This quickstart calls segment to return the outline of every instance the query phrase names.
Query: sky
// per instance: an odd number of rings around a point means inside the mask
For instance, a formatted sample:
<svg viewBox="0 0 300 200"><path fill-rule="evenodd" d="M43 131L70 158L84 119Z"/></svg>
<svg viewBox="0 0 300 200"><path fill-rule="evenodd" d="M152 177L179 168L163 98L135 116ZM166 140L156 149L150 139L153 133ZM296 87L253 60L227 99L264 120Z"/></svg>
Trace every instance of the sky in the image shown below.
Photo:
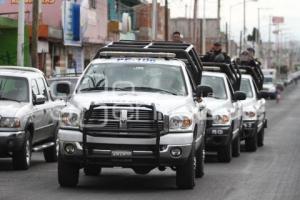
<svg viewBox="0 0 300 200"><path fill-rule="evenodd" d="M258 27L258 8L260 8L260 24L263 41L268 41L269 35L270 16L277 16L284 17L285 23L280 26L282 33L282 38L284 41L295 40L300 41L300 0L246 0L246 24L248 33L252 32L253 27ZM240 33L243 27L243 0L221 0L221 30L225 31L225 27L226 21L229 25L230 13L230 7L231 9L231 38L238 41ZM184 17L186 14L189 18L193 16L193 4L194 0L169 0L169 6L171 10L171 17ZM217 18L217 0L206 0L206 18ZM199 7L198 8L198 16L203 17L203 4L204 0L198 0ZM275 41L275 36L272 32L270 40ZM271 25L271 32L276 28ZM165 0L159 0L157 1L163 3ZM187 5L187 11L186 13L185 5Z"/></svg>

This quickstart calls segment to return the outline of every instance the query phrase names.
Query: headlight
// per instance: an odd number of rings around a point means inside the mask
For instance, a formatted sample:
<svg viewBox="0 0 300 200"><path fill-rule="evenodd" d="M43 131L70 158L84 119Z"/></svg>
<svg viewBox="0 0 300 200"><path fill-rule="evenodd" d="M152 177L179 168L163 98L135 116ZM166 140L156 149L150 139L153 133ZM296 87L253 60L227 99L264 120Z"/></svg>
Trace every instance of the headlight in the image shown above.
<svg viewBox="0 0 300 200"><path fill-rule="evenodd" d="M21 124L20 123L20 119L12 117L1 117L0 120L0 127L3 128L20 128Z"/></svg>
<svg viewBox="0 0 300 200"><path fill-rule="evenodd" d="M248 112L245 112L245 115L251 118L255 117L256 115L256 113L252 111Z"/></svg>
<svg viewBox="0 0 300 200"><path fill-rule="evenodd" d="M80 124L80 118L78 114L76 113L63 113L62 112L60 121L61 123L61 127L74 128L79 128Z"/></svg>
<svg viewBox="0 0 300 200"><path fill-rule="evenodd" d="M215 115L213 118L213 124L221 125L225 125L229 124L230 120L230 116L226 115Z"/></svg>
<svg viewBox="0 0 300 200"><path fill-rule="evenodd" d="M178 115L176 116L172 116L170 119L170 124L169 122L170 130L171 131L177 131L189 129L192 125L193 122L191 118L187 116Z"/></svg>

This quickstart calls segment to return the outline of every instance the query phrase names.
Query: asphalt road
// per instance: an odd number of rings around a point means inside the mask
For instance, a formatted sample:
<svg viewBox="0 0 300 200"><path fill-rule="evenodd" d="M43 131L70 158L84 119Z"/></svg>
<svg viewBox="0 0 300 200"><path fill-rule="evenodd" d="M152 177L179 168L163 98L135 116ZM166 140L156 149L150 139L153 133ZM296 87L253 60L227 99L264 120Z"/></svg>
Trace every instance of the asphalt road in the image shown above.
<svg viewBox="0 0 300 200"><path fill-rule="evenodd" d="M130 169L103 169L103 175L97 177L86 177L81 172L79 186L76 188L70 189L60 188L57 182L57 164L46 164L43 160L42 154L36 152L33 157L33 166L27 171L12 171L10 159L0 159L0 200L54 200L117 199L127 200L148 199L176 199L180 200L184 199L189 200L193 199L202 200L300 200L300 86L289 88L280 104L277 104L273 101L268 101L268 112L269 126L266 132L265 145L254 153L243 152L239 158L234 158L230 164L218 163L213 155L208 156L205 168L205 176L201 179L197 179L195 190L177 190L175 184L175 172L169 170L162 172L156 170L145 176L139 175L135 175Z"/></svg>

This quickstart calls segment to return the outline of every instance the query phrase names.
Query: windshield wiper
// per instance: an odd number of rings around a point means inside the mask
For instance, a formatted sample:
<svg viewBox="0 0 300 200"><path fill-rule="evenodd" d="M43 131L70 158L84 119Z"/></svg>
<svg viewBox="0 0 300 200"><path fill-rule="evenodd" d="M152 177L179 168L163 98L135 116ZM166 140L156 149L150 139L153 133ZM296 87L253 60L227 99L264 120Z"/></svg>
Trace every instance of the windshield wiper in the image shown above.
<svg viewBox="0 0 300 200"><path fill-rule="evenodd" d="M86 88L79 90L82 91L112 91L116 90L114 91L120 91L124 89L122 88L108 87L92 87L90 88Z"/></svg>
<svg viewBox="0 0 300 200"><path fill-rule="evenodd" d="M13 101L20 103L21 101L14 99L4 97L0 97L0 100L4 100Z"/></svg>
<svg viewBox="0 0 300 200"><path fill-rule="evenodd" d="M145 91L150 92L148 91L153 92L159 92L175 95L176 95L178 94L170 91L169 91L157 88L145 87L125 87L120 89L128 91L128 89L132 89L132 91L137 90L141 91Z"/></svg>

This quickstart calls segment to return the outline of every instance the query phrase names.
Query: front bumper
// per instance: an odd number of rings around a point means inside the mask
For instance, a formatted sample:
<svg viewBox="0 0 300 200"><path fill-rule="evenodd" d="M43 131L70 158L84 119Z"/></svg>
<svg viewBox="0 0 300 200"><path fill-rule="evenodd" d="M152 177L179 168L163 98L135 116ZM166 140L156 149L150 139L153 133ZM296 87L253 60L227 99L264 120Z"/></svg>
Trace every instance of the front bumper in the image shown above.
<svg viewBox="0 0 300 200"><path fill-rule="evenodd" d="M0 156L2 157L7 156L8 153L11 152L20 150L24 141L25 136L25 132L24 131L10 132L4 132L0 131Z"/></svg>
<svg viewBox="0 0 300 200"><path fill-rule="evenodd" d="M193 133L178 133L163 135L160 139L160 146L159 159L157 159L157 154L155 154L155 138L120 138L98 137L87 136L87 141L84 155L82 140L82 133L78 131L65 130L59 129L60 147L60 158L67 162L78 164L82 167L86 165L96 165L106 167L120 166L123 167L146 166L156 167L157 166L172 166L181 165L185 163L191 153L193 140ZM71 154L66 152L66 146L70 144L74 146L75 151ZM170 152L174 149L180 149L182 155L178 156L173 156Z"/></svg>
<svg viewBox="0 0 300 200"><path fill-rule="evenodd" d="M227 145L230 140L232 130L231 127L227 126L213 126L206 129L205 140L205 146L206 150L217 150L218 147Z"/></svg>
<svg viewBox="0 0 300 200"><path fill-rule="evenodd" d="M258 122L257 120L251 120L253 121L248 120L247 121L243 121L243 133L241 135L241 139L244 139L249 137L253 137L257 130Z"/></svg>

